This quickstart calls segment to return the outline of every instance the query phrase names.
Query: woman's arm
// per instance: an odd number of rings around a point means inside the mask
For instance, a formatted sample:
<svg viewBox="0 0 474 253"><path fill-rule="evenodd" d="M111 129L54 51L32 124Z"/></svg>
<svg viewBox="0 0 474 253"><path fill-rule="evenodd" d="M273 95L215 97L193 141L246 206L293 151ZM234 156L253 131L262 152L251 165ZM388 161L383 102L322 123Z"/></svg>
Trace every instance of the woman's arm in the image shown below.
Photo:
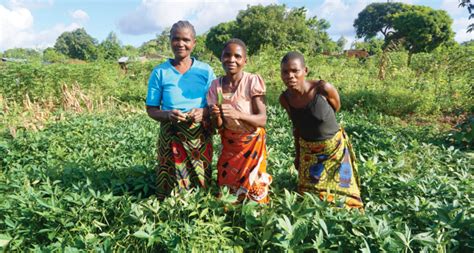
<svg viewBox="0 0 474 253"><path fill-rule="evenodd" d="M295 157L294 164L297 170L299 169L300 165L300 142L299 144L300 135L299 131L297 128L293 128L294 143L295 149Z"/></svg>
<svg viewBox="0 0 474 253"><path fill-rule="evenodd" d="M293 127L292 129L292 133L294 138L295 156L294 164L296 169L299 169L300 163L299 165L300 149L299 140L300 134L298 129ZM284 94L281 94L279 98L279 101L281 105L286 111L288 116L290 115L290 110L289 105L287 100L284 96Z"/></svg>
<svg viewBox="0 0 474 253"><path fill-rule="evenodd" d="M335 87L329 83L322 80L321 80L317 82L317 93L318 93L324 96L328 101L331 106L334 109L335 113L339 111L341 106L340 102L340 98L338 93Z"/></svg>
<svg viewBox="0 0 474 253"><path fill-rule="evenodd" d="M148 116L157 121L162 122L168 121L172 122L185 121L186 119L186 114L185 114L178 110L169 110L163 111L165 110L160 110L160 106L146 106L146 109Z"/></svg>
<svg viewBox="0 0 474 253"><path fill-rule="evenodd" d="M207 107L203 107L205 108L194 108L189 111L187 115L191 120L198 123L203 121L209 115L209 111Z"/></svg>
<svg viewBox="0 0 474 253"><path fill-rule="evenodd" d="M213 104L209 106L210 115L212 126L215 128L221 128L223 125L223 121L221 116L221 112L218 106L214 104Z"/></svg>
<svg viewBox="0 0 474 253"><path fill-rule="evenodd" d="M267 118L266 111L266 107L264 101L264 95L259 95L261 96L256 96L252 97L252 108L253 114L249 114L237 111L232 105L228 104L222 104L222 110L223 116L227 118L240 120L245 122L255 127L265 127Z"/></svg>

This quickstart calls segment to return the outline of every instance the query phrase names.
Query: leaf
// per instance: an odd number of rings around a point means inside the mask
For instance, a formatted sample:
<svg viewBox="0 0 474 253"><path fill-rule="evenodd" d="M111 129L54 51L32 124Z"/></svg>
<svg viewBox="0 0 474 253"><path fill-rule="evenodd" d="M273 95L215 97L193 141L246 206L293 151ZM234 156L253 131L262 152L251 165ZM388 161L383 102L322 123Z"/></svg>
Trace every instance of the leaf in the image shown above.
<svg viewBox="0 0 474 253"><path fill-rule="evenodd" d="M365 248L361 249L362 253L371 253L370 247L369 246L366 240L364 239L366 238L361 238L363 239Z"/></svg>
<svg viewBox="0 0 474 253"><path fill-rule="evenodd" d="M425 233L420 233L415 235L412 239L415 240L428 243L433 245L437 243L435 239L432 237L430 232L423 232Z"/></svg>
<svg viewBox="0 0 474 253"><path fill-rule="evenodd" d="M406 246L410 245L409 244L407 240L407 239L403 233L396 231L395 233L401 240L404 244Z"/></svg>
<svg viewBox="0 0 474 253"><path fill-rule="evenodd" d="M223 97L222 90L220 89L218 89L217 96L217 103L218 105L222 105L223 101Z"/></svg>
<svg viewBox="0 0 474 253"><path fill-rule="evenodd" d="M199 216L201 219L207 215L209 211L209 210L210 209L207 208L203 209Z"/></svg>
<svg viewBox="0 0 474 253"><path fill-rule="evenodd" d="M142 232L141 230L136 232L132 235L134 236L141 239L149 239L150 235L147 232L143 231Z"/></svg>
<svg viewBox="0 0 474 253"><path fill-rule="evenodd" d="M328 232L327 226L324 220L322 219L320 219L318 220L319 224L327 236L329 235Z"/></svg>
<svg viewBox="0 0 474 253"><path fill-rule="evenodd" d="M301 220L298 220L294 225L294 229L293 238L292 242L297 245L301 243L307 235L308 231L307 224Z"/></svg>
<svg viewBox="0 0 474 253"><path fill-rule="evenodd" d="M5 223L5 224L12 228L15 228L16 226L16 225L11 219L7 217L7 219L6 217L4 221Z"/></svg>
<svg viewBox="0 0 474 253"><path fill-rule="evenodd" d="M291 222L287 216L283 214L283 218L279 218L278 221L279 224L281 228L287 232L287 234L291 235L293 232L293 227L291 223Z"/></svg>
<svg viewBox="0 0 474 253"><path fill-rule="evenodd" d="M8 235L2 234L0 234L0 249L5 249L8 245L12 238Z"/></svg>

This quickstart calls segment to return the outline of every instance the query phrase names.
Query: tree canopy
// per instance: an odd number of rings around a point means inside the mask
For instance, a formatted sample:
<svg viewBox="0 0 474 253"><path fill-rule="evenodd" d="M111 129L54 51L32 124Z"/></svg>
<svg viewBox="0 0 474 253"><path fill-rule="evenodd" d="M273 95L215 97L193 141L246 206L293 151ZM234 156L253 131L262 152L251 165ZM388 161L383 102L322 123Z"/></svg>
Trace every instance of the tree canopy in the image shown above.
<svg viewBox="0 0 474 253"><path fill-rule="evenodd" d="M56 51L54 48L48 47L43 52L43 60L47 62L54 63L58 62L62 62L66 60L66 56Z"/></svg>
<svg viewBox="0 0 474 253"><path fill-rule="evenodd" d="M10 49L6 50L3 54L3 57L10 58L24 59L26 60L37 61L41 59L41 53L38 51L33 49L21 48L12 48L14 49Z"/></svg>
<svg viewBox="0 0 474 253"><path fill-rule="evenodd" d="M224 43L230 39L236 37L235 32L237 29L237 25L236 21L231 21L229 22L221 23L216 26L212 27L206 37L205 43L207 48L211 50L216 57L220 58L221 52L222 52Z"/></svg>
<svg viewBox="0 0 474 253"><path fill-rule="evenodd" d="M408 64L409 66L412 54L422 52L430 52L439 46L452 40L454 34L451 29L452 20L446 12L442 10L434 10L429 7L396 3L372 3L360 12L358 18L355 20L354 25L358 37L363 37L367 40L375 37L379 32L384 35L384 49L390 44L402 45L409 53Z"/></svg>
<svg viewBox="0 0 474 253"><path fill-rule="evenodd" d="M255 6L250 6L245 10L240 11L235 20L226 23L222 23L210 29L206 41L206 45L215 55L219 57L222 50L223 43L229 39L235 37L242 39L247 45L249 54L254 54L260 50L263 46L271 46L277 49L296 49L305 52L325 51L329 44L332 50L337 47L336 43L332 41L326 31L329 27L329 23L325 20L316 17L306 18L306 8L295 8L289 9L284 5L269 5L267 6L257 5Z"/></svg>
<svg viewBox="0 0 474 253"><path fill-rule="evenodd" d="M348 41L344 36L341 36L336 42L337 46L341 49L339 50L343 50Z"/></svg>
<svg viewBox="0 0 474 253"><path fill-rule="evenodd" d="M97 40L95 39L86 32L84 28L80 28L70 32L64 32L58 37L54 46L57 52L61 53L69 57L74 59L87 60L93 60L97 59Z"/></svg>
<svg viewBox="0 0 474 253"><path fill-rule="evenodd" d="M360 38L370 39L376 36L380 32L385 37L392 31L393 23L392 14L398 13L402 11L406 5L399 3L394 3L390 2L388 3L373 3L366 6L358 15L354 22L354 26L356 29L356 36Z"/></svg>
<svg viewBox="0 0 474 253"><path fill-rule="evenodd" d="M406 49L410 52L414 53L431 51L443 43L449 41L454 35L451 29L452 20L444 10L434 10L428 7L419 6L415 6L409 10L396 14L393 17L394 28L398 31L388 38L393 39L403 38Z"/></svg>
<svg viewBox="0 0 474 253"><path fill-rule="evenodd" d="M104 41L99 45L98 50L99 58L116 61L117 60L122 56L123 56L124 52L121 46L121 43L117 36L114 32L110 32Z"/></svg>
<svg viewBox="0 0 474 253"><path fill-rule="evenodd" d="M376 37L369 39L362 42L354 42L352 47L358 50L366 50L370 55L374 55L382 52L382 48L384 44L384 40L379 38L374 38Z"/></svg>
<svg viewBox="0 0 474 253"><path fill-rule="evenodd" d="M410 8L402 12L393 15L393 24L396 31L387 38L390 41L399 41L409 53L408 66L411 59L411 55L415 53L426 52L430 52L439 46L452 40L454 36L451 26L453 21L445 10L434 10L428 7L422 6L411 6Z"/></svg>

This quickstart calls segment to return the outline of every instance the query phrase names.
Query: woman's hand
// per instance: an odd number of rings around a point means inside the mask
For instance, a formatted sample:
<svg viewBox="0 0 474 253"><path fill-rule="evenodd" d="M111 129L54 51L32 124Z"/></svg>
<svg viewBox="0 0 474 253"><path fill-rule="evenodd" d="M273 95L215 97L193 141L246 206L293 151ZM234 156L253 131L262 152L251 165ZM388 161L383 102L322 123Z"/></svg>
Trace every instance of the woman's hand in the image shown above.
<svg viewBox="0 0 474 253"><path fill-rule="evenodd" d="M168 112L168 116L167 116L169 121L173 123L176 122L186 121L187 119L187 115L179 110L174 109L169 111Z"/></svg>
<svg viewBox="0 0 474 253"><path fill-rule="evenodd" d="M203 108L192 108L188 113L188 119L189 119L197 123L202 122L204 117L205 111L205 109Z"/></svg>
<svg viewBox="0 0 474 253"><path fill-rule="evenodd" d="M217 105L213 104L214 105L210 105L209 107L211 118L217 118L221 116L219 107Z"/></svg>
<svg viewBox="0 0 474 253"><path fill-rule="evenodd" d="M238 120L241 119L241 112L237 111L232 105L228 104L223 104L221 105L222 109L222 112L224 117L230 119L234 119Z"/></svg>

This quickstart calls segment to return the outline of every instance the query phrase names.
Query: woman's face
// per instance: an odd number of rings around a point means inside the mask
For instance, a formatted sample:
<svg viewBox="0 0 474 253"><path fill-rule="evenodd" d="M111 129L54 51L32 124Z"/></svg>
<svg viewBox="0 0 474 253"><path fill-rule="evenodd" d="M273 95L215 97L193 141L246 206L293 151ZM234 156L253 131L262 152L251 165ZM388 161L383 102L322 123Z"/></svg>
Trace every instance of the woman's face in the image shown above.
<svg viewBox="0 0 474 253"><path fill-rule="evenodd" d="M247 61L245 49L241 46L237 44L233 43L231 43L226 46L223 51L221 57L222 66L226 73L230 74L234 74L238 73L242 71Z"/></svg>
<svg viewBox="0 0 474 253"><path fill-rule="evenodd" d="M306 74L307 76L307 69L302 63L299 59L295 58L296 59L291 59L289 60L285 63L281 64L281 78L282 80L285 84L287 88L294 89L301 87L304 85Z"/></svg>
<svg viewBox="0 0 474 253"><path fill-rule="evenodd" d="M191 30L187 28L182 28L174 31L171 35L171 47L175 58L182 59L189 57L195 45L195 39Z"/></svg>

